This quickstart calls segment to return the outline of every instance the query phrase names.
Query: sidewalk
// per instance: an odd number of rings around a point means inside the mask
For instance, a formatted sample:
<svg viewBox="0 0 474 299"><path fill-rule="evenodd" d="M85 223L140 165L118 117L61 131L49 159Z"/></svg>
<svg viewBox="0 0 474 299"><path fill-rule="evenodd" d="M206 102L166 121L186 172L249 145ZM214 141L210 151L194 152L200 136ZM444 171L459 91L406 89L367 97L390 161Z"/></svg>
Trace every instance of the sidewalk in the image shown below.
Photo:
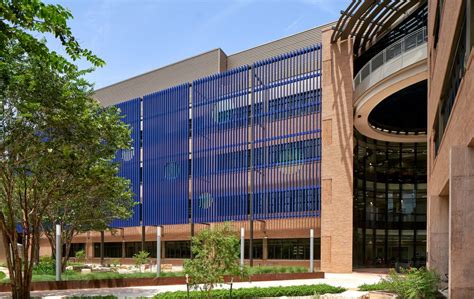
<svg viewBox="0 0 474 299"><path fill-rule="evenodd" d="M340 286L349 289L355 289L360 285L366 283L374 283L379 281L385 275L381 274L354 272L349 274L344 274L326 273L326 278L322 279L289 280L279 281L257 282L250 282L234 283L233 288L238 289L238 288L261 287L284 286L308 285L325 283L334 286ZM160 292L186 290L186 285L176 285L172 286L156 286L138 287L118 288L96 289L63 290L51 291L38 291L32 292L32 297L47 298L52 299L61 298L69 296L77 296L86 295L90 296L105 295L114 295L121 298L151 297ZM5 293L0 293L0 298L10 298L9 294ZM224 285L223 288L228 288L228 285Z"/></svg>

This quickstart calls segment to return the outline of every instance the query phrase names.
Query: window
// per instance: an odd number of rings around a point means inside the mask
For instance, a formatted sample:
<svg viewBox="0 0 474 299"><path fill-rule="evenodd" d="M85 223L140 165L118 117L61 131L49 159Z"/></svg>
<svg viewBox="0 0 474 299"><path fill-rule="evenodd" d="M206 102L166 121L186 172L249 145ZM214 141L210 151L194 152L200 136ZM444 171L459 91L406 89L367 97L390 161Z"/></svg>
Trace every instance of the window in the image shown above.
<svg viewBox="0 0 474 299"><path fill-rule="evenodd" d="M191 254L190 245L190 241L166 241L165 244L165 257L168 258L172 258L185 259L190 258Z"/></svg>
<svg viewBox="0 0 474 299"><path fill-rule="evenodd" d="M443 2L442 0L438 0L436 13L434 26L433 39L433 46L436 50L439 38L439 37L441 13L443 4Z"/></svg>
<svg viewBox="0 0 474 299"><path fill-rule="evenodd" d="M104 245L104 257L109 258L121 258L122 256L122 243L120 242L105 242ZM94 257L100 257L100 243L94 243Z"/></svg>
<svg viewBox="0 0 474 299"><path fill-rule="evenodd" d="M437 120L435 123L435 134L434 138L435 146L435 154L437 155L441 141L448 123L460 85L464 77L465 69L465 64L466 54L468 51L466 48L466 16L464 13L461 22L461 27L459 31L455 47L454 48L453 61L451 64L451 69L447 73L445 82L437 113Z"/></svg>
<svg viewBox="0 0 474 299"><path fill-rule="evenodd" d="M263 257L263 241L260 239L254 239L252 244L253 250L252 254L254 259L262 259ZM249 240L245 240L245 250L244 255L245 259L248 259L249 257Z"/></svg>
<svg viewBox="0 0 474 299"><path fill-rule="evenodd" d="M298 260L310 260L310 239L268 239L268 259ZM320 259L320 239L315 237L314 242L314 259L316 260Z"/></svg>
<svg viewBox="0 0 474 299"><path fill-rule="evenodd" d="M70 249L69 253L69 257L75 257L76 252L80 251L81 250L85 250L85 243L72 243ZM64 257L65 253L65 245L63 247L62 254Z"/></svg>

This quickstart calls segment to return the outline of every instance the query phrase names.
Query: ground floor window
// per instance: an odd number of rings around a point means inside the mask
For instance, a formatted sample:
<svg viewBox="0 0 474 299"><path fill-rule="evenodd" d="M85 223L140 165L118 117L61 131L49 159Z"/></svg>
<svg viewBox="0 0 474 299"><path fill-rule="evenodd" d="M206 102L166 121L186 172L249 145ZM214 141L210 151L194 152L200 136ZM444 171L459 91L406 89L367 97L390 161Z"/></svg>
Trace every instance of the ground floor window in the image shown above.
<svg viewBox="0 0 474 299"><path fill-rule="evenodd" d="M190 258L191 254L190 243L190 241L166 241L165 244L165 257L168 258L181 258L185 259Z"/></svg>
<svg viewBox="0 0 474 299"><path fill-rule="evenodd" d="M121 258L122 256L122 243L120 242L105 242L104 245L104 257L109 258ZM100 247L101 243L94 243L94 257L100 257Z"/></svg>
<svg viewBox="0 0 474 299"><path fill-rule="evenodd" d="M72 243L70 247L69 256L70 257L75 257L76 253L77 252L83 250L85 251L85 243ZM63 257L65 254L65 249L63 246L63 253L62 251Z"/></svg>
<svg viewBox="0 0 474 299"><path fill-rule="evenodd" d="M253 245L252 243L253 250L252 254L254 259L262 259L263 257L263 240L261 239L255 239L257 240L253 240ZM249 257L249 240L245 240L245 251L244 256L247 260Z"/></svg>
<svg viewBox="0 0 474 299"><path fill-rule="evenodd" d="M268 259L300 260L310 260L310 239L268 239ZM315 237L314 242L314 259L316 260L320 259L320 239Z"/></svg>

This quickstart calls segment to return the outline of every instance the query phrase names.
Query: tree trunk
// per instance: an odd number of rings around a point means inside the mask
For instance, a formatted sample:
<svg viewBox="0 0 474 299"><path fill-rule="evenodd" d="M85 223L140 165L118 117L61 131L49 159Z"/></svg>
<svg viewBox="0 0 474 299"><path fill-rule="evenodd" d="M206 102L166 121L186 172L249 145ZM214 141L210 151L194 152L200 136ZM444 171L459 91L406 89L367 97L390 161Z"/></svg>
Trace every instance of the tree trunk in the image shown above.
<svg viewBox="0 0 474 299"><path fill-rule="evenodd" d="M16 283L15 286L12 286L12 299L26 299L30 298L30 291L29 284L27 288L26 284L24 287L21 283Z"/></svg>

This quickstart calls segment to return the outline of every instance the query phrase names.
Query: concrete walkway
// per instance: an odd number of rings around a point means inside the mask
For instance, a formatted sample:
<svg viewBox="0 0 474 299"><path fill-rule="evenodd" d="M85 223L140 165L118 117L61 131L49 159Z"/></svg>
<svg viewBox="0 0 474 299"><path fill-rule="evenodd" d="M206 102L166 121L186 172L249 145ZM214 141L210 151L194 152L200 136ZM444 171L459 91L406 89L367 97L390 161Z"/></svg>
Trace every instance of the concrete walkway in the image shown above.
<svg viewBox="0 0 474 299"><path fill-rule="evenodd" d="M263 287L282 286L311 285L324 283L334 286L338 286L353 290L357 289L358 286L365 283L375 283L381 280L385 275L368 273L353 272L349 274L344 274L326 273L325 278L321 279L292 280L259 282L250 282L234 283L233 288ZM64 298L70 296L78 296L85 295L89 296L106 295L114 295L120 298L130 298L151 297L157 293L169 291L186 290L186 285L174 285L172 286L154 286L138 287L116 288L90 289L69 290L49 291L38 291L32 292L32 296L40 298ZM9 294L5 293L0 293L0 298L10 298ZM228 285L221 287L227 289Z"/></svg>

